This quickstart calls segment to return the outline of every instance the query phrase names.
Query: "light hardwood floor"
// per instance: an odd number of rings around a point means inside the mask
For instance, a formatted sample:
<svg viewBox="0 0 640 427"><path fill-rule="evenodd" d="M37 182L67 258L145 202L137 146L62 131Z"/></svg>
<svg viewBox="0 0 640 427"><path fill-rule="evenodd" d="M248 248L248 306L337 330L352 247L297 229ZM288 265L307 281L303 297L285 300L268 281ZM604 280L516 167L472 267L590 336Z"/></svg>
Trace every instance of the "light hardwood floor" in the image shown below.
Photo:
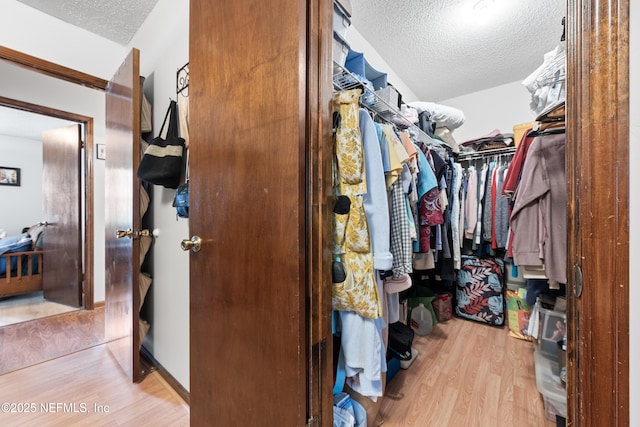
<svg viewBox="0 0 640 427"><path fill-rule="evenodd" d="M536 389L532 344L508 336L507 328L496 328L460 319L454 319L436 326L429 337L415 336L414 345L420 354L408 370L402 370L389 383L380 410L384 427L512 427L553 427L555 423L545 419L542 400ZM0 376L0 402L16 403L12 409L24 409L24 404L31 404L32 413L5 413L0 409L0 426L189 426L189 407L158 373L153 371L139 384L131 384L103 344Z"/></svg>
<svg viewBox="0 0 640 427"><path fill-rule="evenodd" d="M70 355L0 376L0 402L4 407L0 408L0 425L9 427L34 426L60 427L75 426L189 426L189 409L185 402L172 390L156 371L149 373L140 384L130 383L104 345L99 345ZM6 402L16 405L7 407L19 412L7 412Z"/></svg>
<svg viewBox="0 0 640 427"><path fill-rule="evenodd" d="M414 346L420 353L408 370L401 370L389 383L380 410L384 427L424 427L461 427L553 427L556 423L545 418L542 398L537 391L534 366L533 343L510 337L506 328L497 328L461 319L455 318L444 323L437 324L430 336L415 336Z"/></svg>

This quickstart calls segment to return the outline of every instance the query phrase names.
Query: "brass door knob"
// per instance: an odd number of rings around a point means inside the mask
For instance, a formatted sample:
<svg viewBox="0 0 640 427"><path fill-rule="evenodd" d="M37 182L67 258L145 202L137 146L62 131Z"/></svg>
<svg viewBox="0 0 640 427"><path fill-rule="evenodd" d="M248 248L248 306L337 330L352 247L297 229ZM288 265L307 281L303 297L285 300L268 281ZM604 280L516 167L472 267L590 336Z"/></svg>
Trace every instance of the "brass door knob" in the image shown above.
<svg viewBox="0 0 640 427"><path fill-rule="evenodd" d="M194 252L199 252L201 248L202 239L198 236L193 236L190 240L188 239L182 240L181 245L181 249L184 251L192 250Z"/></svg>
<svg viewBox="0 0 640 427"><path fill-rule="evenodd" d="M133 234L133 230L129 228L130 229L124 230L116 230L116 238L123 238L125 237L132 238L134 233Z"/></svg>

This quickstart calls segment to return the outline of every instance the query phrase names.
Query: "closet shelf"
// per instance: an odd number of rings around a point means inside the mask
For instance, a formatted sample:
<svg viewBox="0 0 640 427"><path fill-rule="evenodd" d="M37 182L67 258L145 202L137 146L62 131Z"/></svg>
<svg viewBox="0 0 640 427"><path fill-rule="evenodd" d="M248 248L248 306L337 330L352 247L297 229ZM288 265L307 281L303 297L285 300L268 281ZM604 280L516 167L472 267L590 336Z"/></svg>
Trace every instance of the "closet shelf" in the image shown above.
<svg viewBox="0 0 640 427"><path fill-rule="evenodd" d="M408 130L413 137L426 144L431 145L435 144L450 149L447 144L431 137L416 125L409 120L394 106L380 96L373 90L361 82L359 78L341 65L334 61L333 66L333 81L334 89L339 90L345 90L360 89L364 91L360 101L360 105L371 112L374 118L379 117L401 129ZM373 97L374 101L369 105L361 100L365 95L368 97Z"/></svg>

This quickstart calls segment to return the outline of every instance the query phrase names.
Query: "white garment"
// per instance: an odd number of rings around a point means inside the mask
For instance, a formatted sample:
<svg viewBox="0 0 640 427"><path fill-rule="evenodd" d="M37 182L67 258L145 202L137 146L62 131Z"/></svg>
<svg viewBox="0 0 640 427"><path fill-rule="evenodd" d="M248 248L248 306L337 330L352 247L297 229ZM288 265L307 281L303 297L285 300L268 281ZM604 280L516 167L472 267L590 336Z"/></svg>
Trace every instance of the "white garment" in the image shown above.
<svg viewBox="0 0 640 427"><path fill-rule="evenodd" d="M409 102L408 105L414 108L419 112L428 112L432 120L437 123L437 127L445 127L452 131L462 125L465 121L465 116L463 112L456 108L431 102L425 102L418 101L414 102Z"/></svg>
<svg viewBox="0 0 640 427"><path fill-rule="evenodd" d="M340 311L341 327L341 344L345 362L346 383L355 391L362 395L370 398L374 401L383 394L382 389L382 373L387 371L386 358L386 348L383 336L383 331L387 325L383 317L376 319L365 318L354 312ZM376 277L379 291L382 296L383 288L382 279Z"/></svg>
<svg viewBox="0 0 640 427"><path fill-rule="evenodd" d="M530 108L537 114L541 112L546 108L566 98L566 46L565 42L561 42L555 49L545 54L543 60L543 64L527 77L522 83L531 94Z"/></svg>
<svg viewBox="0 0 640 427"><path fill-rule="evenodd" d="M461 187L462 177L462 166L458 163L454 163L455 173L455 177L452 183L453 190L452 195L451 219L452 239L452 245L454 269L459 270L461 267L461 247L460 243L461 239L460 234L460 207L461 207L459 195Z"/></svg>

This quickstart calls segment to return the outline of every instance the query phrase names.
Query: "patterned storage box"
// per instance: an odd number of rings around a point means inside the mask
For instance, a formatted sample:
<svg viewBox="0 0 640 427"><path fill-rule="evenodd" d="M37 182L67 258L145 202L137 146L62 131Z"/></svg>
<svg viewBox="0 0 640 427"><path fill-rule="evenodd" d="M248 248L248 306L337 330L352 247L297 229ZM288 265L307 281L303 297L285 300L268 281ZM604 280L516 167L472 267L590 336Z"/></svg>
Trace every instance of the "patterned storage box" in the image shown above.
<svg viewBox="0 0 640 427"><path fill-rule="evenodd" d="M457 303L455 309L456 314L460 317L485 323L496 326L502 326L505 322L504 297L504 262L499 259L463 256L461 269L459 271L456 286L456 297Z"/></svg>

